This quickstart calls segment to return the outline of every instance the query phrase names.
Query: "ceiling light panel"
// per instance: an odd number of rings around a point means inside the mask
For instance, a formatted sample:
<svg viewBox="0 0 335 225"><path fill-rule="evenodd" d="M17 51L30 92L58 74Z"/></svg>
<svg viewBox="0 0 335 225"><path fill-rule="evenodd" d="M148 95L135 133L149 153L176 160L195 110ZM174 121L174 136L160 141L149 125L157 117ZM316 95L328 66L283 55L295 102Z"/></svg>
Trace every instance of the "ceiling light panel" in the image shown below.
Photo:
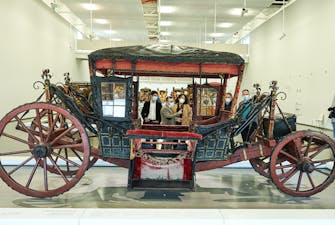
<svg viewBox="0 0 335 225"><path fill-rule="evenodd" d="M164 36L168 36L172 33L168 32L160 32L160 35Z"/></svg>
<svg viewBox="0 0 335 225"><path fill-rule="evenodd" d="M92 11L98 10L98 6L95 4L88 3L84 3L83 2L82 7L87 10Z"/></svg>
<svg viewBox="0 0 335 225"><path fill-rule="evenodd" d="M229 28L233 26L233 23L225 22L221 23L218 25L218 26L222 28Z"/></svg>
<svg viewBox="0 0 335 225"><path fill-rule="evenodd" d="M171 26L172 25L172 21L160 21L160 26Z"/></svg>
<svg viewBox="0 0 335 225"><path fill-rule="evenodd" d="M225 35L222 33L211 33L210 36L213 37L221 37Z"/></svg>
<svg viewBox="0 0 335 225"><path fill-rule="evenodd" d="M164 14L165 13L172 13L176 12L176 7L170 6L160 6L159 8L159 12Z"/></svg>
<svg viewBox="0 0 335 225"><path fill-rule="evenodd" d="M95 22L99 24L109 24L109 21L106 19L94 19Z"/></svg>

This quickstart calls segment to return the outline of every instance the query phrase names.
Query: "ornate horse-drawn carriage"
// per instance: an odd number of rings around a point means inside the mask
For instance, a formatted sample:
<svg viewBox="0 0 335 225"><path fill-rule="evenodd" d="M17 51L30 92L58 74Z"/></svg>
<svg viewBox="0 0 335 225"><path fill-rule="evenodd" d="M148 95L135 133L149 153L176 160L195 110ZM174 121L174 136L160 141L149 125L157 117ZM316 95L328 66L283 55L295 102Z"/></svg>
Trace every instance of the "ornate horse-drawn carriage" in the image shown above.
<svg viewBox="0 0 335 225"><path fill-rule="evenodd" d="M276 82L272 82L269 93L261 94L257 85L257 93L251 100L237 108L237 103L244 67L244 60L236 54L210 51L196 48L152 45L102 49L89 54L89 67L92 93L83 94L78 92L67 76L65 84L57 85L51 83L49 71L45 70L42 76L46 102L40 102L41 96L37 101L20 106L8 113L0 122L0 176L11 188L23 194L38 197L49 197L61 194L73 187L98 158L128 169L128 190L195 190L195 172L222 167L234 163L249 160L254 169L262 175L271 179L278 189L293 196L310 196L326 188L334 179L334 166L335 144L327 135L313 131L295 131L295 117L284 114L278 106L277 99L280 94ZM173 125L141 124L138 113L138 95L140 78L144 76L159 76L173 79L188 78L193 81L190 85L193 113L193 122L191 126ZM232 102L232 111L224 111L225 97L228 82L235 78L235 90ZM244 131L248 131L247 140L240 142L238 136ZM280 117L275 117L276 109ZM216 84L210 84L212 79Z"/></svg>

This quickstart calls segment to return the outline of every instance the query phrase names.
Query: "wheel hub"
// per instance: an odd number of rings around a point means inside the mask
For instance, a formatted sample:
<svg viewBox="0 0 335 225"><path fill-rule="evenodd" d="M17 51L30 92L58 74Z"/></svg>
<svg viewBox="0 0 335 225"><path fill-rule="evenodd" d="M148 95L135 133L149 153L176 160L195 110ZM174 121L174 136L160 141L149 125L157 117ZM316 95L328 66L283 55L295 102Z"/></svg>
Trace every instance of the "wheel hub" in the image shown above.
<svg viewBox="0 0 335 225"><path fill-rule="evenodd" d="M33 155L37 158L45 158L47 155L49 151L49 150L48 146L42 145L36 145L33 150Z"/></svg>
<svg viewBox="0 0 335 225"><path fill-rule="evenodd" d="M315 167L313 163L311 162L307 162L303 164L302 167L302 171L305 172L310 173L314 171Z"/></svg>
<svg viewBox="0 0 335 225"><path fill-rule="evenodd" d="M310 173L314 171L315 167L313 163L309 158L305 158L299 163L298 164L298 168L303 172L305 172Z"/></svg>

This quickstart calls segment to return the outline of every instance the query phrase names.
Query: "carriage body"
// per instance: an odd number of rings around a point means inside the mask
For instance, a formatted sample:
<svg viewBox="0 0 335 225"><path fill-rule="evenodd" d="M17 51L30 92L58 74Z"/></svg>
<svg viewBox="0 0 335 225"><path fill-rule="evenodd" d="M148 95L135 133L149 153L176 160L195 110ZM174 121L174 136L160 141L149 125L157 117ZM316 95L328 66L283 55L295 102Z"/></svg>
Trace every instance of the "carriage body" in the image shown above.
<svg viewBox="0 0 335 225"><path fill-rule="evenodd" d="M67 73L64 86L55 85L50 82L49 71L44 71L43 76L44 94L48 103L36 102L19 107L8 114L0 121L0 141L9 139L27 146L9 151L0 152L0 174L2 179L14 189L24 194L37 197L48 197L60 194L72 188L98 158L128 169L128 190L171 190L192 191L195 187L195 172L218 168L235 163L249 160L256 171L266 177L271 178L281 191L294 196L309 196L326 188L334 179L334 166L335 144L330 138L323 134L312 131L296 131L296 119L294 115L285 115L277 105L278 91L277 82L272 82L269 94L261 94L259 86L255 85L257 93L248 103L249 111L245 119L241 116L247 108L236 107L244 70L244 60L238 55L232 53L218 52L195 48L169 45L148 45L102 49L89 54L90 85L71 83ZM192 82L187 89L192 100L193 117L191 126L173 125L141 124L138 110L140 78L149 76L174 79L189 78ZM22 183L15 178L15 173L31 161L33 169L27 180ZM230 80L235 80L231 111L224 110L227 87ZM6 167L3 161L4 157L22 154L25 159L14 168ZM43 187L33 185L33 180L39 170L44 180ZM244 143L235 140L244 130L252 131ZM60 180L55 187L50 187L49 173L59 176ZM319 173L326 177L317 185L313 180L312 174ZM293 176L297 184L294 188L286 185ZM325 172L318 167L328 164L329 172ZM16 136L17 131L23 133L26 137ZM274 117L276 108L281 118ZM96 139L97 147L92 144L92 137ZM75 89L82 88L84 92L79 92ZM306 187L301 185L307 181Z"/></svg>

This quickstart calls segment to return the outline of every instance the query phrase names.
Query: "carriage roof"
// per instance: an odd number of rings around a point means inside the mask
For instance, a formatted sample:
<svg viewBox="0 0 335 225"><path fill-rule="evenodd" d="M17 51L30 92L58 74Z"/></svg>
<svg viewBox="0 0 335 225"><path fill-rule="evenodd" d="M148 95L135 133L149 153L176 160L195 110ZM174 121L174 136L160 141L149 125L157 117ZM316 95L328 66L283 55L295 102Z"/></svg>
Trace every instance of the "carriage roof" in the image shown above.
<svg viewBox="0 0 335 225"><path fill-rule="evenodd" d="M157 75L161 72L160 76L172 76L176 77L182 75L182 76L195 77L200 76L217 78L219 74L229 74L235 76L241 74L241 70L243 70L244 60L240 55L234 53L213 51L199 48L184 46L154 44L152 45L142 45L122 47L108 48L103 49L92 52L89 56L90 65L95 67L100 72L107 69L111 69L126 73L127 71L142 76L148 76Z"/></svg>

